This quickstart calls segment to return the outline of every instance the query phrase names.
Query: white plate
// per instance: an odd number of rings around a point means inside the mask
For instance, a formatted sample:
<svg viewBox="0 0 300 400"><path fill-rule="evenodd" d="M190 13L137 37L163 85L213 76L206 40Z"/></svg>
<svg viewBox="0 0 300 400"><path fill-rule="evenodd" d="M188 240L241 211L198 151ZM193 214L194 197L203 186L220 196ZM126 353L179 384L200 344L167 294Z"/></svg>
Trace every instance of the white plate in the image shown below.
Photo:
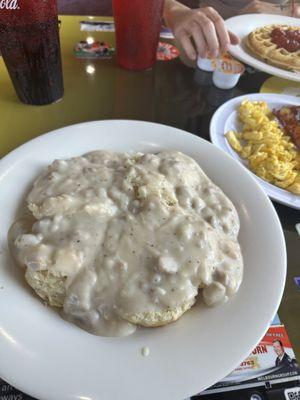
<svg viewBox="0 0 300 400"><path fill-rule="evenodd" d="M231 46L229 51L236 58L257 69L275 76L300 82L300 73L288 71L268 64L261 60L248 50L245 44L245 40L248 34L255 29L262 26L272 24L285 24L289 25L300 26L300 19L296 18L278 15L258 14L247 14L233 17L225 21L227 28L240 37L241 43L235 46Z"/></svg>
<svg viewBox="0 0 300 400"><path fill-rule="evenodd" d="M206 141L183 131L166 126L144 122L119 120L93 122L64 128L34 139L11 153L0 162L0 206L1 212L0 241L3 251L0 260L0 300L0 376L22 390L42 400L127 400L141 399L146 400L179 400L203 390L228 374L250 353L267 329L279 305L284 288L286 272L286 255L284 238L278 217L269 199L248 171L229 156ZM70 157L100 148L124 151L135 151L156 152L161 149L178 149L195 158L214 181L221 186L236 205L241 221L240 241L242 246L245 263L244 281L238 294L226 304L212 309L196 306L177 322L166 327L154 329L141 329L134 335L124 338L104 338L91 335L60 318L56 311L44 306L32 293L25 284L22 275L14 266L6 250L6 233L15 216L21 201L33 180L43 167L54 159ZM143 346L150 347L150 356L142 357L140 351Z"/></svg>
<svg viewBox="0 0 300 400"><path fill-rule="evenodd" d="M231 148L224 134L230 130L239 131L240 129L240 125L238 121L238 114L237 110L241 102L246 99L253 101L266 101L270 108L277 108L286 105L300 105L300 100L294 96L275 94L265 94L250 94L237 97L223 104L213 115L210 125L210 135L212 143L231 155L235 159L240 161L247 168L247 163ZM260 178L253 173L255 177L270 198L280 203L296 209L300 209L300 196L275 186Z"/></svg>

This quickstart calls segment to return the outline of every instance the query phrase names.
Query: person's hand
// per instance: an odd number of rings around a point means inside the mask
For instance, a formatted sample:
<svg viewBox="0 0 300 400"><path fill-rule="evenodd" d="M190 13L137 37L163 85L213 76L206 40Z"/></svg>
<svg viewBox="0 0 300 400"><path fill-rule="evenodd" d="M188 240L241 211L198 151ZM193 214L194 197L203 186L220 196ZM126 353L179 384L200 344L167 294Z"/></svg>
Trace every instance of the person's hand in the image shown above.
<svg viewBox="0 0 300 400"><path fill-rule="evenodd" d="M252 0L246 7L242 8L239 12L239 14L259 13L278 14L282 14L282 11L279 5L274 4L258 0Z"/></svg>
<svg viewBox="0 0 300 400"><path fill-rule="evenodd" d="M239 14L258 13L278 14L281 15L291 16L292 12L290 5L281 7L277 4L273 4L266 2L258 0L252 0L246 7L242 8L239 12ZM292 16L299 18L300 16L300 7L296 6L294 11L294 15Z"/></svg>
<svg viewBox="0 0 300 400"><path fill-rule="evenodd" d="M223 20L216 10L210 7L206 7L193 10L178 4L170 0L166 2L166 6L170 8L165 10L165 18L168 24L173 31L175 37L179 41L189 58L195 60L198 55L203 58L209 56L216 57L221 53L226 51L230 44L239 44L239 38L233 33L228 31Z"/></svg>

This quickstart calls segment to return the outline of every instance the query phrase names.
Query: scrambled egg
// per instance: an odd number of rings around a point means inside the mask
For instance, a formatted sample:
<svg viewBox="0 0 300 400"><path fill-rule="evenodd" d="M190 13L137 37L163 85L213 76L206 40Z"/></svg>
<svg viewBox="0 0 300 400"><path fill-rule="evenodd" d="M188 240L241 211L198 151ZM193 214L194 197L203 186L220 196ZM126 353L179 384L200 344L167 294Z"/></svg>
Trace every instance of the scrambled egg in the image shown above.
<svg viewBox="0 0 300 400"><path fill-rule="evenodd" d="M290 137L284 133L278 122L265 102L251 102L246 100L241 103L239 110L239 119L242 124L242 132L229 131L225 135L232 148L244 159L248 161L249 168L257 175L263 179L279 187L287 190L293 193L300 195L300 152L297 150Z"/></svg>

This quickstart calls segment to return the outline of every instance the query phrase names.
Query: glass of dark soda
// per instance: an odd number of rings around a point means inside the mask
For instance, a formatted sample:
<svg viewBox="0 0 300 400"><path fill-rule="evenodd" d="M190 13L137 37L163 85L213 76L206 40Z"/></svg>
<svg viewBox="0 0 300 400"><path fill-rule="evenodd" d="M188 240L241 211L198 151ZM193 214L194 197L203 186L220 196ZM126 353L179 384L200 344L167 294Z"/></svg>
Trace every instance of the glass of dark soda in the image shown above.
<svg viewBox="0 0 300 400"><path fill-rule="evenodd" d="M20 100L26 104L39 105L50 104L59 100L63 97L63 83L57 9L56 0L0 0L0 50L17 94Z"/></svg>

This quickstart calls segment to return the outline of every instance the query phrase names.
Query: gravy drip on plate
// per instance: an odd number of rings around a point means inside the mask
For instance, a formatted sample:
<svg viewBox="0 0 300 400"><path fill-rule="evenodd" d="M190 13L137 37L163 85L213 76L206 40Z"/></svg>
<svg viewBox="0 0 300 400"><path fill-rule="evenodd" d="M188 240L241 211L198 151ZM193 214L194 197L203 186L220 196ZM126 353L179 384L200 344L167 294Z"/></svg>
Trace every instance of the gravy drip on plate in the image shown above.
<svg viewBox="0 0 300 400"><path fill-rule="evenodd" d="M84 156L65 160L56 160L37 179L27 199L28 206L35 218L32 228L14 237L13 244L15 256L19 263L35 270L47 270L64 277L66 292L63 308L64 317L90 332L105 336L123 336L133 333L137 326L128 321L132 315L140 315L146 313L163 313L194 302L200 287L205 304L209 306L225 301L237 291L241 283L243 263L237 237L239 229L239 219L233 204L225 195L204 173L194 160L180 152L164 151L157 154L132 154L95 151Z"/></svg>

